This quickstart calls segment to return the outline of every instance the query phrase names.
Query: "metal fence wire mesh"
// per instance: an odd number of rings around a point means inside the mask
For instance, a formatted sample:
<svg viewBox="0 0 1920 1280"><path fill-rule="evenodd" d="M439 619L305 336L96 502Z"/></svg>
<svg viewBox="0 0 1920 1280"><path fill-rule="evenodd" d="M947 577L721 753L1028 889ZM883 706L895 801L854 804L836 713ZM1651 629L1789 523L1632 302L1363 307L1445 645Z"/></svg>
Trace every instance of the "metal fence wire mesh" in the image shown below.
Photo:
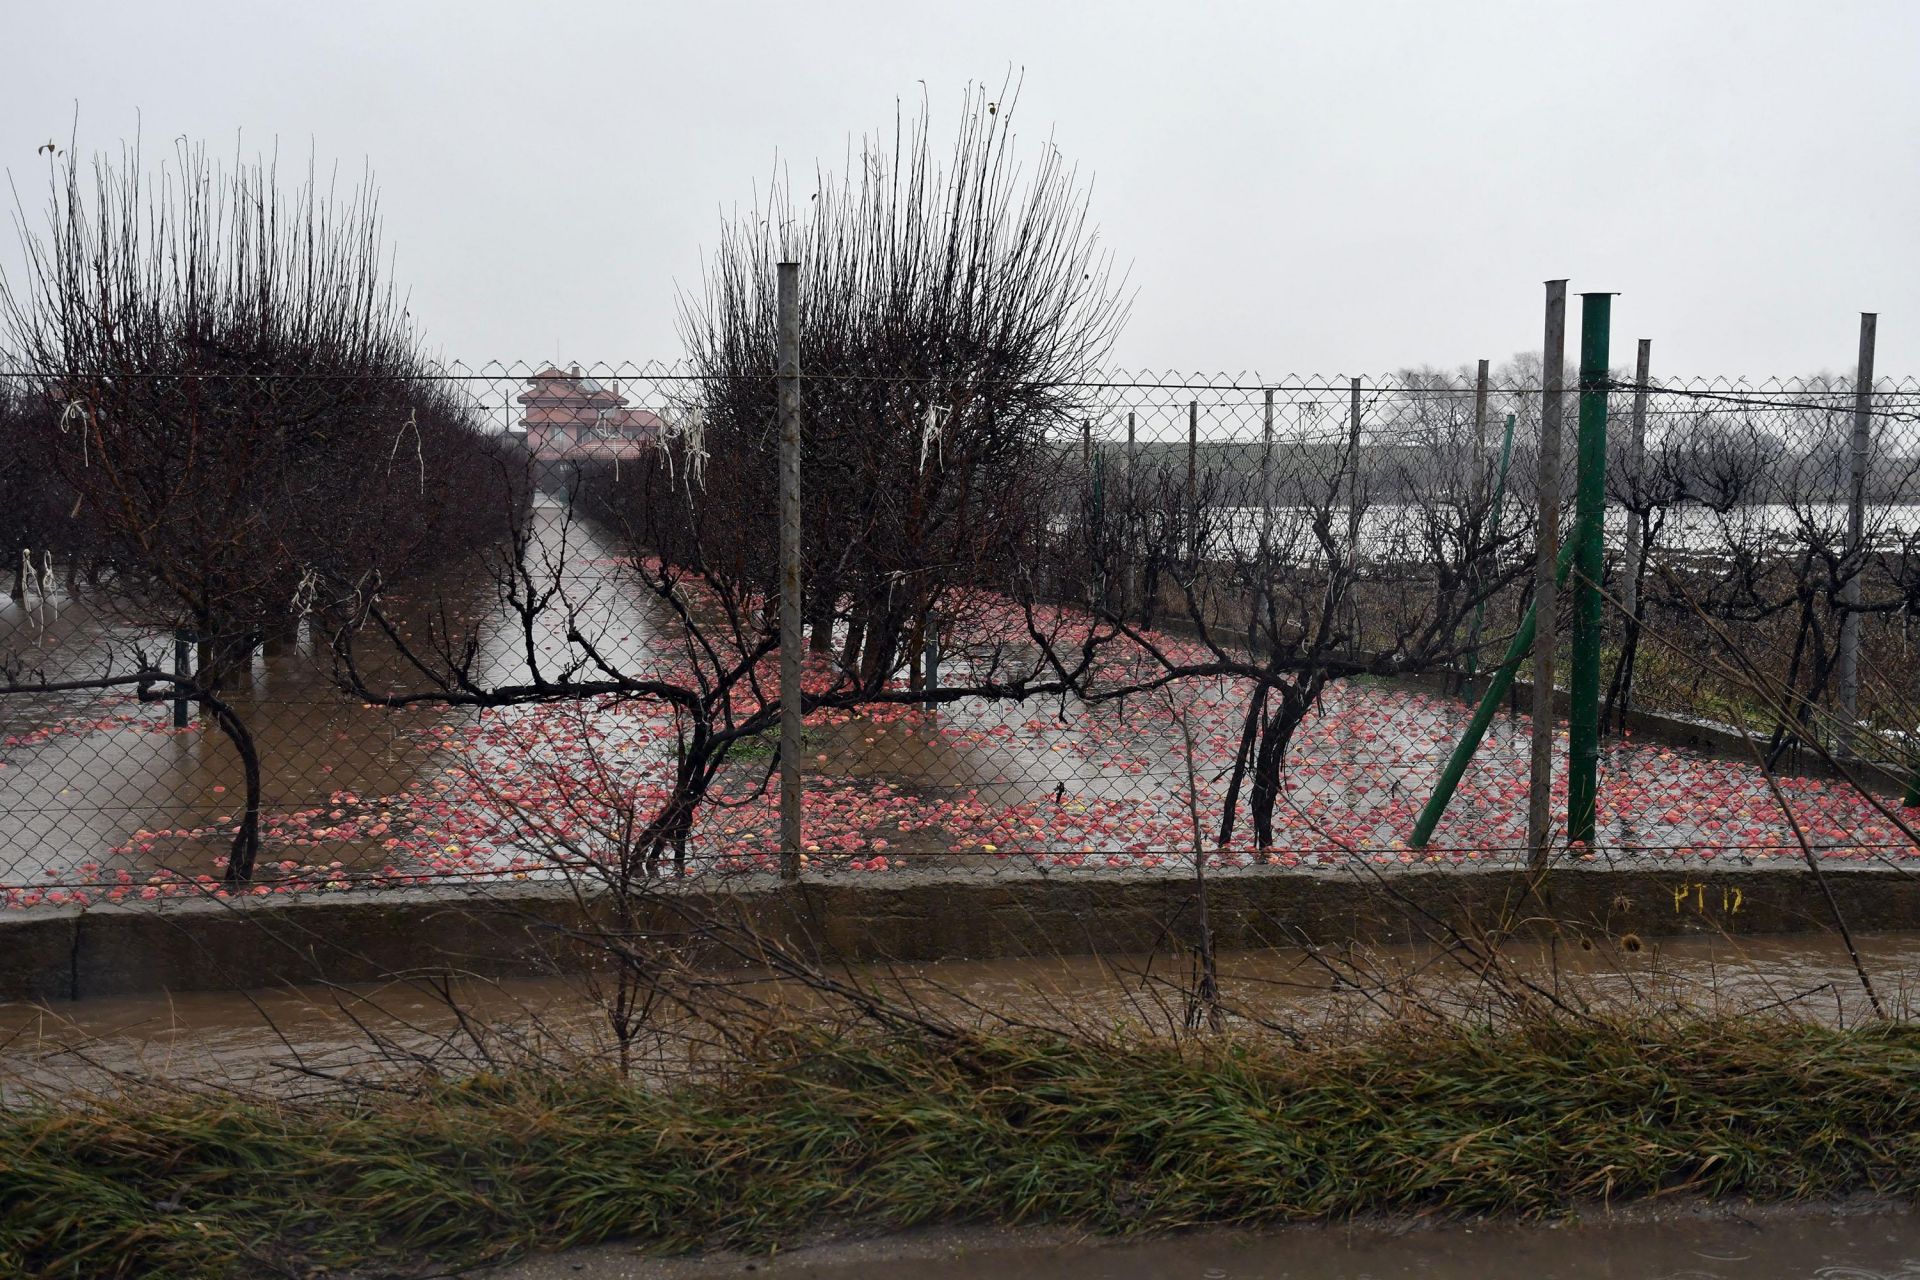
<svg viewBox="0 0 1920 1280"><path fill-rule="evenodd" d="M777 407L772 362L762 374L720 379L662 366L493 365L378 382L201 375L106 382L18 368L0 380L0 546L12 566L0 622L0 900L6 907L557 877L699 878L780 870ZM1450 374L1254 382L1143 374L1028 386L855 367L803 370L803 875L890 874L922 867L1030 874L1350 865L1508 864L1526 857L1527 660L1429 841L1413 841L1414 824L1532 601L1542 390ZM1556 778L1559 858L1886 860L1912 858L1917 683L1910 624L1920 603L1920 385L1881 379L1863 399L1846 379L1656 382L1616 375L1609 387L1600 821L1592 845L1565 846L1565 770Z"/></svg>

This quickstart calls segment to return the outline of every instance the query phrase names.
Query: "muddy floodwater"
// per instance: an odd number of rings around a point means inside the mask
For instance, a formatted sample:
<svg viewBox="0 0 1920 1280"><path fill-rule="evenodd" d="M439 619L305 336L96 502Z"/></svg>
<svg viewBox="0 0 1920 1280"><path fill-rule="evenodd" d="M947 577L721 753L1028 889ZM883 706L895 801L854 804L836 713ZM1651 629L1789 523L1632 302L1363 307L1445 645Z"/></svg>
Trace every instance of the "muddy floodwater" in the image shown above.
<svg viewBox="0 0 1920 1280"><path fill-rule="evenodd" d="M1213 1280L1920 1280L1920 1217L1892 1205L1774 1210L1690 1206L1670 1211L1591 1212L1580 1221L1555 1225L1481 1225L1300 1227L1267 1233L1211 1232L1132 1242L1080 1242L1039 1233L933 1232L833 1244L771 1257L653 1260L614 1245L533 1259L486 1274L488 1280L707 1280L752 1275L758 1280Z"/></svg>
<svg viewBox="0 0 1920 1280"><path fill-rule="evenodd" d="M1569 1224L1392 1224L1202 1234L1102 1243L1055 1233L965 1229L832 1243L767 1257L644 1258L625 1246L604 1246L524 1261L488 1274L495 1280L708 1280L737 1276L872 1280L1470 1280L1497 1276L1568 1280L1920 1280L1920 1220L1898 1206L1801 1207L1788 1210L1650 1202L1614 1215L1594 1205ZM129 1077L183 1081L280 1097L324 1095L352 1078L426 1065L455 1074L515 1055L593 1052L601 1022L592 995L577 982L525 980L199 993L0 1008L0 1097L15 1100L112 1085ZM1576 999L1854 1022L1866 1013L1857 975L1845 948L1828 936L1650 939L1634 950L1546 952L1516 945L1509 955L1520 971ZM1046 1025L1165 1025L1179 1019L1186 972L1178 959L1137 956L1011 959L852 969L839 975L947 1017ZM1372 1002L1390 990L1443 1007L1480 989L1459 957L1430 948L1406 946L1312 952L1284 948L1222 955L1222 995L1241 1017L1311 1021L1381 1015ZM1892 1014L1909 1017L1920 982L1920 931L1860 935L1859 956ZM717 975L804 1014L822 1009L818 998L751 974Z"/></svg>
<svg viewBox="0 0 1920 1280"><path fill-rule="evenodd" d="M1418 1280L1920 1280L1920 1218L1896 1205L1770 1208L1686 1205L1657 1211L1593 1212L1564 1224L1366 1224L1288 1228L1274 1232L1204 1232L1137 1242L1088 1242L1050 1233L944 1229L807 1247L772 1257L644 1259L620 1244L578 1249L483 1272L487 1280L722 1280L722 1276L753 1276L759 1280Z"/></svg>
<svg viewBox="0 0 1920 1280"><path fill-rule="evenodd" d="M935 711L900 703L815 712L803 735L803 845L814 869L884 874L906 866L963 866L989 874L1185 867L1203 831L1215 866L1511 862L1524 856L1529 727L1523 716L1497 720L1427 850L1405 845L1466 717L1461 702L1386 682L1335 681L1291 741L1266 853L1250 850L1250 789L1236 784L1249 690L1233 681L1192 679L1155 694L1089 704L1064 697L954 700ZM555 859L604 861L666 804L685 722L654 699L571 700L482 711L424 704L396 712L343 694L333 656L316 652L311 626L233 674L222 694L249 728L262 763L261 850L249 895L553 876ZM215 891L244 806L237 752L210 721L119 691L0 698L0 909L145 900ZM1920 855L1920 848L1864 796L1838 783L1788 777L1769 783L1755 766L1621 738L1603 749L1598 859L1799 863L1802 837L1825 859L1875 863ZM572 627L623 672L691 687L710 676L673 608L637 584L624 550L546 507L539 548L563 593L539 622L524 629L478 570L396 588L385 602L423 650L450 631L483 683L530 681L529 644L544 674L563 661ZM172 637L134 628L116 610L109 587L0 603L0 662L69 678L98 673L136 648L171 662ZM686 839L686 873L765 869L779 842L770 735L737 744ZM1066 649L1085 620L1068 610L1021 611L993 596L947 638L941 680L951 688L1032 669L1031 625L1056 627ZM417 692L430 681L370 639L355 659L370 686ZM1146 660L1117 650L1102 657L1101 681ZM746 715L777 695L765 678L741 695ZM1161 651L1194 657L1193 641L1160 636ZM697 588L682 586L689 617L701 607Z"/></svg>
<svg viewBox="0 0 1920 1280"><path fill-rule="evenodd" d="M74 1002L0 1005L0 1095L99 1087L122 1075L164 1080L244 1083L272 1091L325 1092L345 1079L426 1065L455 1074L530 1054L566 1064L607 1051L597 995L578 978L500 981L418 982L107 998ZM1515 971L1594 1007L1687 1008L1726 1014L1785 1015L1851 1025L1867 1015L1867 1003L1847 949L1830 935L1649 940L1636 949L1561 950L1554 956L1531 944L1512 944L1504 955ZM1192 973L1184 957L1138 955L1035 957L846 968L835 975L962 1022L1168 1030L1181 1026ZM1221 954L1222 999L1240 1024L1335 1028L1388 1016L1407 999L1439 1012L1472 1012L1488 999L1480 963L1427 946L1387 946L1361 949L1274 949ZM1920 931L1858 935L1860 957L1889 1015L1910 1017L1920 988ZM823 1000L806 990L749 973L713 975L717 987L743 988L808 1018L823 1013Z"/></svg>

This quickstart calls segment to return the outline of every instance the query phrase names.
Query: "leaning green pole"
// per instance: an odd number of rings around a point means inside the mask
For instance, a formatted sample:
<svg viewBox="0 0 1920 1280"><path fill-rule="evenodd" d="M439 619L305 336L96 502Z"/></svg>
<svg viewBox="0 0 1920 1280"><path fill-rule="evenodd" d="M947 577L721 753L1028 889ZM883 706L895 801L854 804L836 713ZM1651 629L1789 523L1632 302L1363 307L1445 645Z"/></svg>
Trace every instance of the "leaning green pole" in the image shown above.
<svg viewBox="0 0 1920 1280"><path fill-rule="evenodd" d="M1533 647L1537 622L1534 608L1530 605L1509 645L1506 655L1495 670L1466 730L1450 755L1435 789L1418 818L1409 843L1412 848L1425 848L1515 678L1519 665ZM1556 564L1556 582L1565 584L1577 547L1576 541L1570 539L1561 545Z"/></svg>
<svg viewBox="0 0 1920 1280"><path fill-rule="evenodd" d="M1504 491L1510 462L1515 426L1515 415L1510 413L1506 417L1504 437L1494 492L1491 499L1488 521L1489 540L1497 539L1500 525ZM1475 607L1469 633L1468 648L1464 660L1466 697L1471 701L1473 684L1477 676L1477 663L1480 640L1483 628L1486 602L1482 599Z"/></svg>
<svg viewBox="0 0 1920 1280"><path fill-rule="evenodd" d="M1569 678L1569 744L1567 830L1570 844L1592 850L1597 826L1599 727L1603 626L1604 529L1609 340L1611 294L1584 292L1579 380L1577 464L1573 543L1577 548L1578 575L1574 587L1574 627Z"/></svg>

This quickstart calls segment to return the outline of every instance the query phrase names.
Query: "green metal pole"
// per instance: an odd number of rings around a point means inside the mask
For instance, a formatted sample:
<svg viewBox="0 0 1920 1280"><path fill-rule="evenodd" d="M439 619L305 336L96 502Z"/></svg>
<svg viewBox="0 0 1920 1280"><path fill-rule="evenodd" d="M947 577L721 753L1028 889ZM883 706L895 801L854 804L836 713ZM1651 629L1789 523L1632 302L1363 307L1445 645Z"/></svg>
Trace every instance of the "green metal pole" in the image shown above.
<svg viewBox="0 0 1920 1280"><path fill-rule="evenodd" d="M1592 848L1597 826L1597 780L1603 605L1600 585L1604 571L1604 532L1607 394L1611 294L1586 292L1583 296L1579 394L1575 525L1571 541L1577 548L1578 579L1574 584L1575 622L1570 669L1569 757L1567 822L1569 842Z"/></svg>
<svg viewBox="0 0 1920 1280"><path fill-rule="evenodd" d="M1504 489L1510 463L1516 416L1510 413L1506 417L1504 438L1495 488L1491 499L1488 524L1490 541L1497 538L1500 525ZM1465 660L1466 685L1464 690L1468 701L1472 701L1473 684L1477 675L1477 660L1485 613L1485 600L1476 603L1469 635L1469 645Z"/></svg>
<svg viewBox="0 0 1920 1280"><path fill-rule="evenodd" d="M1536 632L1537 619L1534 607L1529 606L1501 664L1496 670L1465 732L1453 750L1433 793L1418 818L1409 843L1412 848L1424 848L1449 804L1465 771L1513 682L1520 664L1532 648ZM1578 544L1570 539L1562 544L1556 563L1556 581L1565 584Z"/></svg>

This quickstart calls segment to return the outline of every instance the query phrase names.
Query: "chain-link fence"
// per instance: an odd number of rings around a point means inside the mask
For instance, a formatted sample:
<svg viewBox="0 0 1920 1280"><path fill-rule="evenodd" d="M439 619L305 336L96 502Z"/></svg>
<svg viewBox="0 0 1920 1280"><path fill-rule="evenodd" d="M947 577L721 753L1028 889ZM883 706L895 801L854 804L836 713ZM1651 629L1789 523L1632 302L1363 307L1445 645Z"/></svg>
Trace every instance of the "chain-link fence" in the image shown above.
<svg viewBox="0 0 1920 1280"><path fill-rule="evenodd" d="M641 366L493 366L393 381L205 375L113 383L15 370L5 380L0 530L12 569L0 632L0 898L7 906L592 875L626 881L780 872L777 392L771 360L740 377ZM1529 721L1511 694L1428 841L1411 839L1417 818L1533 599L1542 395L1537 383L1459 374L1269 381L1141 375L1031 382L858 365L802 371L803 818L796 870L807 876L953 869L1044 874L1509 862L1525 857ZM1906 817L1917 687L1907 648L1920 585L1920 386L1882 380L1863 402L1845 380L1659 383L1616 375L1610 396L1600 827L1577 858L1902 859L1919 850Z"/></svg>

